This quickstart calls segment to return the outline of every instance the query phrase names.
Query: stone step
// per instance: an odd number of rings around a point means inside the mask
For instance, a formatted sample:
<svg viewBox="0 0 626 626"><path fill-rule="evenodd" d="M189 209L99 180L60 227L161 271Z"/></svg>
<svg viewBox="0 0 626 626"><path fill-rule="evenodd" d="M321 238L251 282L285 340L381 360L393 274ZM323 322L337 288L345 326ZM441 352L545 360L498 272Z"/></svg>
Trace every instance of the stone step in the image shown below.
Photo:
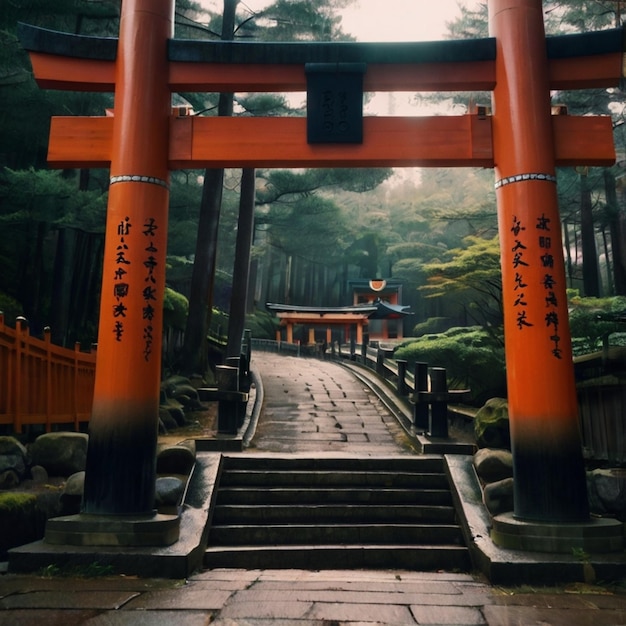
<svg viewBox="0 0 626 626"><path fill-rule="evenodd" d="M458 525L442 457L434 456L380 458L255 456L235 455L224 457L209 533L205 567L278 568L348 568L469 569L469 555Z"/></svg>
<svg viewBox="0 0 626 626"><path fill-rule="evenodd" d="M299 504L321 502L327 504L335 503L354 504L358 503L371 505L410 504L452 506L452 498L449 489L427 489L389 488L375 489L360 487L315 487L306 488L298 487L222 487L219 492L221 504Z"/></svg>
<svg viewBox="0 0 626 626"><path fill-rule="evenodd" d="M369 524L299 524L277 525L262 524L258 525L227 525L213 526L210 531L209 544L214 546L277 545L324 545L330 542L345 544L412 545L447 544L461 546L463 542L460 528L454 524L407 524L387 523Z"/></svg>
<svg viewBox="0 0 626 626"><path fill-rule="evenodd" d="M221 474L220 487L237 486L258 486L262 487L281 486L298 486L302 487L311 486L359 486L373 488L448 489L448 481L444 474L432 473L373 471L295 470L264 470L228 469Z"/></svg>
<svg viewBox="0 0 626 626"><path fill-rule="evenodd" d="M214 510L212 523L216 525L233 524L255 524L264 523L268 524L329 523L383 523L389 521L397 523L420 523L427 522L454 523L455 513L453 506L405 505L380 505L326 504L290 505L221 505L218 493L218 500Z"/></svg>
<svg viewBox="0 0 626 626"><path fill-rule="evenodd" d="M294 471L298 470L313 471L319 470L332 471L370 471L436 473L443 473L444 469L443 458L439 455L433 455L381 457L351 457L299 456L295 457L275 455L269 456L243 455L226 455L224 459L224 469L231 470L243 469L270 470L285 470Z"/></svg>
<svg viewBox="0 0 626 626"><path fill-rule="evenodd" d="M460 571L469 571L471 566L468 549L462 546L440 545L338 545L295 545L291 546L279 545L272 546L210 547L205 551L204 564L205 568L280 569L403 569L417 571L451 570Z"/></svg>

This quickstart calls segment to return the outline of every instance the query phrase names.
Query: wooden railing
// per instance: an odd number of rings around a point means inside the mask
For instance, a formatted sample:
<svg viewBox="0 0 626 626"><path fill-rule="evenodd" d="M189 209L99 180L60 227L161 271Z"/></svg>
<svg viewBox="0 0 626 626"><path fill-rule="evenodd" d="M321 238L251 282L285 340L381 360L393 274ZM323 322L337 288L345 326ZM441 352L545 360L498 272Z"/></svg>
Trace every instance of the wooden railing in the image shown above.
<svg viewBox="0 0 626 626"><path fill-rule="evenodd" d="M21 433L25 425L45 425L46 431L50 431L55 424L72 425L78 431L80 423L89 420L93 395L96 355L95 351L81 352L78 344L73 351L52 344L49 330L45 330L43 340L30 335L27 320L17 317L15 330L5 325L4 316L0 313L0 425L12 426L14 433Z"/></svg>

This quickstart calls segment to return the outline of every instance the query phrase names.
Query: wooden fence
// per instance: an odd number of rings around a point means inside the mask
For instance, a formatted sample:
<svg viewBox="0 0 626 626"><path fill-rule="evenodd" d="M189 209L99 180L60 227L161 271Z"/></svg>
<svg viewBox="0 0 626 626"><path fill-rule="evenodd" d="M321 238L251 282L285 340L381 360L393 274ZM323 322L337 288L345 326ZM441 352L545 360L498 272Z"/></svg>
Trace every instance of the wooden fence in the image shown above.
<svg viewBox="0 0 626 626"><path fill-rule="evenodd" d="M15 330L5 325L4 316L0 313L0 426L11 426L14 433L21 433L26 425L45 425L46 431L50 431L55 424L72 425L77 431L81 422L89 421L94 388L96 352L81 352L78 344L73 351L52 344L49 330L45 330L43 340L30 335L27 320L17 317Z"/></svg>

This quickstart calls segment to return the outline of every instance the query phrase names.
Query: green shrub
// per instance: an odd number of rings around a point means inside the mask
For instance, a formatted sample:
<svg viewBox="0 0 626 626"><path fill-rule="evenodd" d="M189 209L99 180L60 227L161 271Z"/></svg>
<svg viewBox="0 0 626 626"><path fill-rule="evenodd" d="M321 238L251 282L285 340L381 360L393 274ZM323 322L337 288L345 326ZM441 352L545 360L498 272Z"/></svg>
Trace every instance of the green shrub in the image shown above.
<svg viewBox="0 0 626 626"><path fill-rule="evenodd" d="M188 299L182 294L166 286L164 297L163 312L164 310L164 326L179 330L185 330L186 322L188 311Z"/></svg>
<svg viewBox="0 0 626 626"><path fill-rule="evenodd" d="M250 330L253 338L274 340L276 337L276 330L279 328L278 323L275 317L267 312L262 310L257 310L246 317L246 328Z"/></svg>
<svg viewBox="0 0 626 626"><path fill-rule="evenodd" d="M450 328L451 321L450 318L444 317L431 317L424 321L415 325L413 329L413 335L416 337L422 336L426 334L439 333L443 332Z"/></svg>
<svg viewBox="0 0 626 626"><path fill-rule="evenodd" d="M622 345L623 339L623 332L626 328L623 322L616 321L616 315L626 310L626 297L618 296L602 298L590 297L581 297L576 290L568 292L569 300L569 317L573 351L575 356L592 353L602 349L603 337L611 335L611 343L615 345Z"/></svg>
<svg viewBox="0 0 626 626"><path fill-rule="evenodd" d="M399 359L406 359L412 369L416 361L425 362L434 367L445 367L450 388L471 388L474 404L481 405L489 398L499 396L506 397L506 381L503 345L482 327L475 327L456 327L439 334L426 335L406 341L396 349L394 356Z"/></svg>

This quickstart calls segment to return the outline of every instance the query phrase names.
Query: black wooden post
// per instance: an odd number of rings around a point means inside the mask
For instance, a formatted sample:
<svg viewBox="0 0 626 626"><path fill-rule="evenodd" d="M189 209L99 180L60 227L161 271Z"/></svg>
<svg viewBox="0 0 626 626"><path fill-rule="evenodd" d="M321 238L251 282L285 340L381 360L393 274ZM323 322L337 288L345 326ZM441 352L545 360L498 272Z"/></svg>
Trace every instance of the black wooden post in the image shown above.
<svg viewBox="0 0 626 626"><path fill-rule="evenodd" d="M351 327L350 340L350 358L351 362L356 360L356 344L355 331L354 326Z"/></svg>
<svg viewBox="0 0 626 626"><path fill-rule="evenodd" d="M415 398L414 409L414 426L419 431L426 431L429 427L429 405L427 401L420 399L419 394L428 391L428 364L423 362L416 362L414 373L414 394Z"/></svg>
<svg viewBox="0 0 626 626"><path fill-rule="evenodd" d="M239 371L237 367L233 367L229 365L218 365L216 368L216 380L219 392L233 392L233 399L227 398L221 398L218 402L218 432L229 434L236 434L238 427L238 402L233 401L238 391L238 381Z"/></svg>
<svg viewBox="0 0 626 626"><path fill-rule="evenodd" d="M384 370L384 362L385 354L382 348L379 346L377 351L376 362L376 373L383 376Z"/></svg>
<svg viewBox="0 0 626 626"><path fill-rule="evenodd" d="M397 391L398 395L402 396L406 396L408 393L408 388L406 384L407 361L403 359L400 359L396 361L397 363Z"/></svg>
<svg viewBox="0 0 626 626"><path fill-rule="evenodd" d="M431 391L432 396L430 416L429 433L430 437L447 438L448 436L447 403L448 392L446 372L445 368L437 367L430 368Z"/></svg>

